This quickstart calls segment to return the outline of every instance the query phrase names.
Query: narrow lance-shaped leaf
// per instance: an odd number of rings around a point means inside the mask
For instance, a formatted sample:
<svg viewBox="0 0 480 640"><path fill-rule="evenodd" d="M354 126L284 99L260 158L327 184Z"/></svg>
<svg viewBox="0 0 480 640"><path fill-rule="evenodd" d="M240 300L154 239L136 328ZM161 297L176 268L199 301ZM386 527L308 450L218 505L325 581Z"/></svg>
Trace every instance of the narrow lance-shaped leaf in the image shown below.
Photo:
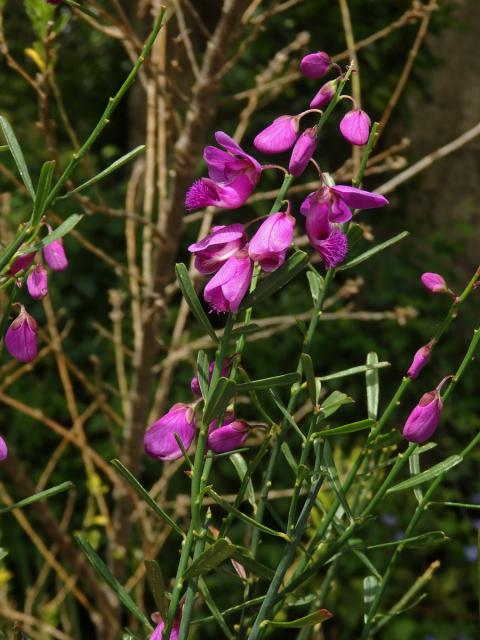
<svg viewBox="0 0 480 640"><path fill-rule="evenodd" d="M43 164L38 183L37 188L31 220L32 227L36 227L45 211L45 203L50 190L55 168L55 161L48 161Z"/></svg>
<svg viewBox="0 0 480 640"><path fill-rule="evenodd" d="M283 442L281 446L281 450L288 464L292 470L295 476L297 476L298 466L295 460L290 447L287 442Z"/></svg>
<svg viewBox="0 0 480 640"><path fill-rule="evenodd" d="M313 303L316 305L320 296L320 294L324 286L324 280L322 276L315 271L309 269L307 272L307 277L310 289L310 291Z"/></svg>
<svg viewBox="0 0 480 640"><path fill-rule="evenodd" d="M226 408L236 391L237 385L231 380L224 377L221 377L215 387L210 393L205 405L203 416L204 423L210 423L215 418L223 414Z"/></svg>
<svg viewBox="0 0 480 640"><path fill-rule="evenodd" d="M301 360L304 373L307 385L307 389L311 400L314 405L318 405L318 392L320 388L317 384L315 377L312 359L308 353L301 353Z"/></svg>
<svg viewBox="0 0 480 640"><path fill-rule="evenodd" d="M33 185L21 148L10 124L6 118L0 115L0 126L2 129L4 136L24 184L33 200L35 198L35 191Z"/></svg>
<svg viewBox="0 0 480 640"><path fill-rule="evenodd" d="M342 392L335 390L321 403L321 416L324 418L328 417L334 413L342 406L349 403L353 403L353 399Z"/></svg>
<svg viewBox="0 0 480 640"><path fill-rule="evenodd" d="M323 622L333 617L332 613L326 609L320 609L316 611L296 620L287 621L268 620L264 623L277 628L286 628L284 629L310 627Z"/></svg>
<svg viewBox="0 0 480 640"><path fill-rule="evenodd" d="M207 354L203 350L199 350L197 357L197 376L202 396L205 400L208 394L209 380L209 362Z"/></svg>
<svg viewBox="0 0 480 640"><path fill-rule="evenodd" d="M183 295L190 309L202 327L215 343L217 343L218 339L202 306L199 300L189 276L186 266L182 263L178 263L175 268L179 285Z"/></svg>
<svg viewBox="0 0 480 640"><path fill-rule="evenodd" d="M235 551L235 546L231 542L224 538L219 539L206 549L199 557L194 560L186 570L183 576L186 581L194 577L207 574L218 566L227 559L232 557Z"/></svg>
<svg viewBox="0 0 480 640"><path fill-rule="evenodd" d="M337 270L341 271L349 269L354 267L360 264L376 254L404 239L409 235L409 232L405 231L397 235L384 242L379 244L355 258L337 267Z"/></svg>
<svg viewBox="0 0 480 640"><path fill-rule="evenodd" d="M420 462L420 457L417 449L409 458L409 469L411 477L417 476L421 473ZM423 498L423 491L418 486L413 489L418 503L420 504Z"/></svg>
<svg viewBox="0 0 480 640"><path fill-rule="evenodd" d="M449 537L442 530L437 530L428 532L411 537L403 538L389 542L374 545L370 545L366 548L369 550L401 545L415 548L437 543L443 543L448 541Z"/></svg>
<svg viewBox="0 0 480 640"><path fill-rule="evenodd" d="M386 361L382 361L377 363L376 365L360 365L336 372L332 374L327 375L318 377L319 380L324 381L328 381L361 373L365 373L374 369L382 368L390 366L390 363Z"/></svg>
<svg viewBox="0 0 480 640"><path fill-rule="evenodd" d="M368 367L365 374L366 382L367 405L368 417L376 421L378 415L379 397L379 377L378 370L379 366L378 355L374 352L370 352L367 356L366 366Z"/></svg>
<svg viewBox="0 0 480 640"><path fill-rule="evenodd" d="M387 493L399 491L412 488L418 485L431 480L442 474L447 472L462 462L463 457L459 455L454 455L415 476L413 476L409 479L399 483L388 489Z"/></svg>
<svg viewBox="0 0 480 640"><path fill-rule="evenodd" d="M0 509L0 515L10 512L15 509L19 509L27 506L41 500L47 499L65 491L72 489L75 485L72 482L68 481L32 495L10 506Z"/></svg>
<svg viewBox="0 0 480 640"><path fill-rule="evenodd" d="M237 452L230 455L229 458L233 465L241 481L242 481L247 473L248 466L244 458L240 453ZM249 479L247 485L245 494L248 501L251 505L255 514L257 507L255 498L255 494L253 486L251 479Z"/></svg>
<svg viewBox="0 0 480 640"><path fill-rule="evenodd" d="M166 619L168 610L168 599L166 595L166 588L162 572L157 562L153 560L145 560L145 567L148 581L155 603L162 618L164 621Z"/></svg>
<svg viewBox="0 0 480 640"><path fill-rule="evenodd" d="M350 434L370 427L376 422L371 419L365 419L363 420L324 430L314 434L313 435L314 438L319 437L329 437Z"/></svg>
<svg viewBox="0 0 480 640"><path fill-rule="evenodd" d="M237 391L245 391L263 389L269 389L273 387L290 386L299 381L301 377L299 373L294 372L262 379L254 380L248 382L237 384Z"/></svg>
<svg viewBox="0 0 480 640"><path fill-rule="evenodd" d="M50 233L33 245L28 247L28 251L31 252L39 251L56 240L60 239L69 233L80 221L84 216L80 214L72 214L63 222Z"/></svg>
<svg viewBox="0 0 480 640"><path fill-rule="evenodd" d="M344 510L351 520L353 520L353 516L349 507L347 499L340 482L338 472L334 461L330 444L328 440L324 444L323 451L324 461L326 466L326 470L332 489L340 502Z"/></svg>
<svg viewBox="0 0 480 640"><path fill-rule="evenodd" d="M211 595L205 582L201 577L198 584L200 593L201 593L204 600L218 625L228 640L234 640L234 637L225 621L212 596Z"/></svg>
<svg viewBox="0 0 480 640"><path fill-rule="evenodd" d="M380 585L378 578L373 575L371 575L364 578L363 582L364 606L364 621L366 622L368 618L368 614L371 606L377 595Z"/></svg>

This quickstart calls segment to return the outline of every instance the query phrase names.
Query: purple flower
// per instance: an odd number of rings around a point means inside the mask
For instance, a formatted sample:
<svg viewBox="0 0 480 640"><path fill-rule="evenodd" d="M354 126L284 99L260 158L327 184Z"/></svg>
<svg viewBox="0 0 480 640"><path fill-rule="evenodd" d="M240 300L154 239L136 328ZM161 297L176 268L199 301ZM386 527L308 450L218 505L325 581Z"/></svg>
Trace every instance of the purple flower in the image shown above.
<svg viewBox="0 0 480 640"><path fill-rule="evenodd" d="M360 109L353 109L343 117L340 123L340 131L347 141L354 145L361 146L367 143L369 136L371 121L367 113L366 113Z"/></svg>
<svg viewBox="0 0 480 640"><path fill-rule="evenodd" d="M316 128L312 127L305 130L299 137L294 146L290 160L289 167L289 172L293 175L297 177L301 175L310 161L317 147L317 137Z"/></svg>
<svg viewBox="0 0 480 640"><path fill-rule="evenodd" d="M440 391L441 387L450 376L442 380L438 386L432 391L425 393L420 400L407 419L403 429L403 435L407 440L417 443L421 443L429 439L434 433L438 425L441 416L442 408L442 401L440 395Z"/></svg>
<svg viewBox="0 0 480 640"><path fill-rule="evenodd" d="M206 302L210 304L211 308L218 312L229 312L236 313L242 300L247 292L252 278L253 264L248 256L246 252L242 252L229 258L207 284L204 291L204 298Z"/></svg>
<svg viewBox="0 0 480 640"><path fill-rule="evenodd" d="M256 159L248 154L229 136L223 132L215 132L215 138L218 144L224 147L225 151L212 146L207 146L204 151L204 159L207 165L209 178L203 178L194 182L186 193L186 208L189 210L211 206L227 208L237 208L243 205L248 199L256 185L262 170L261 166Z"/></svg>
<svg viewBox="0 0 480 640"><path fill-rule="evenodd" d="M34 318L30 315L22 305L20 305L20 312L17 317L8 328L4 338L6 347L9 352L14 358L20 362L29 362L34 360L37 355L37 324Z"/></svg>
<svg viewBox="0 0 480 640"><path fill-rule="evenodd" d="M313 98L310 103L310 107L313 108L321 109L327 105L331 101L335 94L338 86L338 78L325 83L322 86Z"/></svg>
<svg viewBox="0 0 480 640"><path fill-rule="evenodd" d="M245 421L235 419L234 414L227 414L221 427L216 428L216 421L212 422L209 428L209 433L207 443L208 448L217 453L222 453L240 448L245 442L248 436L249 426Z"/></svg>
<svg viewBox="0 0 480 640"><path fill-rule="evenodd" d="M194 395L201 397L201 391L199 381L196 374L191 381L191 389ZM221 377L228 377L230 370L230 359L226 359L223 364L221 372ZM209 383L212 377L215 365L215 361L209 362Z"/></svg>
<svg viewBox="0 0 480 640"><path fill-rule="evenodd" d="M12 275L14 275L21 271L25 272L30 266L32 264L35 257L35 252L31 252L33 253L22 254L17 257L13 262L9 270Z"/></svg>
<svg viewBox="0 0 480 640"><path fill-rule="evenodd" d="M30 295L33 299L38 300L46 296L48 292L48 277L47 272L44 266L38 263L29 274L27 278L27 288Z"/></svg>
<svg viewBox="0 0 480 640"><path fill-rule="evenodd" d="M198 271L203 274L208 274L213 273L219 269L225 261L245 246L246 242L246 237L244 228L242 224L234 224L226 226L220 226L212 227L211 233L200 241L190 245L187 249L195 255L195 266Z"/></svg>
<svg viewBox="0 0 480 640"><path fill-rule="evenodd" d="M150 637L150 640L162 640L163 632L165 624L161 617L159 612L152 614L152 619L155 623L157 625L153 633ZM174 620L169 638L169 640L178 640L180 628L181 620L179 616L176 616Z"/></svg>
<svg viewBox="0 0 480 640"><path fill-rule="evenodd" d="M62 238L55 240L43 248L43 256L48 266L54 271L64 271L68 266L68 262L63 245L63 241ZM53 231L49 224L47 225L50 233Z"/></svg>
<svg viewBox="0 0 480 640"><path fill-rule="evenodd" d="M0 436L0 461L4 461L7 458L8 454L8 448L6 443L3 437Z"/></svg>
<svg viewBox="0 0 480 640"><path fill-rule="evenodd" d="M271 214L261 225L250 241L248 248L248 253L250 257L254 262L258 262L260 266L264 271L269 272L274 271L285 262L286 254L292 242L293 238L295 223L295 218L288 212L279 212Z"/></svg>
<svg viewBox="0 0 480 640"><path fill-rule="evenodd" d="M181 458L183 454L175 438L175 434L177 434L182 443L185 450L188 450L195 436L195 418L193 409L189 405L181 403L177 403L163 416L150 427L144 434L144 448L147 455L161 461L174 460Z"/></svg>
<svg viewBox="0 0 480 640"><path fill-rule="evenodd" d="M294 144L297 138L299 126L297 116L284 115L277 118L266 128L257 135L254 140L254 145L256 149L267 154L274 153L280 153L289 150Z"/></svg>
<svg viewBox="0 0 480 640"><path fill-rule="evenodd" d="M421 347L415 354L412 362L408 370L406 375L412 379L416 379L423 368L427 364L429 360L431 355L431 351L434 344L433 340L427 344Z"/></svg>
<svg viewBox="0 0 480 640"><path fill-rule="evenodd" d="M345 259L348 249L348 245L347 236L341 231L339 227L330 223L325 212L318 214L307 214L306 229L309 240L312 245L320 254L324 263L326 269L330 269L336 267Z"/></svg>
<svg viewBox="0 0 480 640"><path fill-rule="evenodd" d="M448 290L446 282L442 276L436 273L427 272L421 275L421 280L423 284L430 292L435 293L442 293Z"/></svg>
<svg viewBox="0 0 480 640"><path fill-rule="evenodd" d="M330 222L339 223L346 222L351 219L352 213L351 209L366 209L384 207L389 201L383 196L375 192L370 192L346 185L336 185L332 187L326 186L321 187L318 191L310 193L303 202L300 208L300 212L305 216L316 215L323 215L327 214Z"/></svg>
<svg viewBox="0 0 480 640"><path fill-rule="evenodd" d="M303 57L300 63L300 67L302 74L308 78L317 79L322 77L329 71L331 64L331 58L326 52L320 51L315 53L310 53Z"/></svg>

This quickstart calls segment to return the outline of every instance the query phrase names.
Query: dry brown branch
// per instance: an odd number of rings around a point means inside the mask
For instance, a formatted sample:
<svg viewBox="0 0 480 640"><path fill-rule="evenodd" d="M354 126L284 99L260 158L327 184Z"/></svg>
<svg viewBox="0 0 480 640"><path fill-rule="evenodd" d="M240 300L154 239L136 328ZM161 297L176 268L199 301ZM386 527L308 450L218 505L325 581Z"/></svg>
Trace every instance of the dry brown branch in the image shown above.
<svg viewBox="0 0 480 640"><path fill-rule="evenodd" d="M10 607L0 606L0 616L3 616L7 619L11 620L28 632L32 633L32 627L38 627L38 628L42 635L41 637L45 637L44 634L49 634L50 637L59 640L73 640L73 637L57 629L51 625L35 617L14 609L8 608ZM28 624L28 628L24 627Z"/></svg>

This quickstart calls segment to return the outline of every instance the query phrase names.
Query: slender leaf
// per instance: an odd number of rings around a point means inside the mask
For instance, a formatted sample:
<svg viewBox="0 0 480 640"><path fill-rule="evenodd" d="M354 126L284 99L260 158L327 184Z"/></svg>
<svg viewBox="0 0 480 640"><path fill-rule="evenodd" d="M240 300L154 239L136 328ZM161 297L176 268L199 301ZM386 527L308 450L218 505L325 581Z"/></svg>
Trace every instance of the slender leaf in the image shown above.
<svg viewBox="0 0 480 640"><path fill-rule="evenodd" d="M324 286L324 280L322 276L315 271L309 270L307 272L307 277L310 289L312 300L315 305L318 301L321 292Z"/></svg>
<svg viewBox="0 0 480 640"><path fill-rule="evenodd" d="M476 510L480 510L480 504L463 503L444 501L433 501L428 503L430 505L437 505L448 506L458 508L463 508Z"/></svg>
<svg viewBox="0 0 480 640"><path fill-rule="evenodd" d="M281 446L281 450L288 464L292 470L295 476L297 476L298 470L298 466L291 451L290 447L287 442L283 442Z"/></svg>
<svg viewBox="0 0 480 640"><path fill-rule="evenodd" d="M307 266L309 259L308 254L302 251L296 251L282 266L259 283L255 290L248 294L240 306L240 310L248 308L259 302L262 302L268 298L283 287Z"/></svg>
<svg viewBox="0 0 480 640"><path fill-rule="evenodd" d="M374 352L370 352L367 356L366 366L368 367L365 374L366 382L367 405L368 417L374 420L376 420L378 416L379 396L379 377L378 370L379 366L378 355Z"/></svg>
<svg viewBox="0 0 480 640"><path fill-rule="evenodd" d="M261 330L263 328L257 324L253 323L241 325L232 330L231 338L237 338L243 335L248 335L253 334Z"/></svg>
<svg viewBox="0 0 480 640"><path fill-rule="evenodd" d="M351 268L355 267L363 262L367 260L371 257L396 243L402 240L409 235L409 231L405 231L397 235L384 242L379 244L372 248L349 261L337 267L337 270L342 271Z"/></svg>
<svg viewBox="0 0 480 640"><path fill-rule="evenodd" d="M228 627L222 615L210 593L206 584L204 580L200 579L198 584L200 593L202 594L204 600L218 625L225 635L229 640L234 640L234 636Z"/></svg>
<svg viewBox="0 0 480 640"><path fill-rule="evenodd" d="M209 369L210 363L207 355L204 350L199 350L197 357L197 376L202 396L204 399L207 398L210 379L210 374Z"/></svg>
<svg viewBox="0 0 480 640"><path fill-rule="evenodd" d="M420 462L420 457L417 449L409 458L409 470L412 477L421 473ZM418 503L420 504L423 498L423 493L422 489L418 487L414 487L414 494L416 498Z"/></svg>
<svg viewBox="0 0 480 640"><path fill-rule="evenodd" d="M377 549L401 545L415 548L436 543L441 543L446 542L450 539L442 530L437 530L428 532L415 536L392 541L390 542L367 546L367 549Z"/></svg>
<svg viewBox="0 0 480 640"><path fill-rule="evenodd" d="M305 436L288 410L277 396L272 390L269 390L269 394L272 398L277 407L279 408L283 415L285 419L290 425L297 433L300 437L302 441L306 440Z"/></svg>
<svg viewBox="0 0 480 640"><path fill-rule="evenodd" d="M152 498L147 491L123 464L118 459L114 459L110 461L112 465L117 471L130 485L141 499L145 501L148 506L163 520L174 530L183 537L185 534L181 528Z"/></svg>
<svg viewBox="0 0 480 640"><path fill-rule="evenodd" d="M0 515L8 513L15 509L19 509L41 500L47 499L62 492L72 489L75 486L72 482L68 481L32 495L10 506L0 509Z"/></svg>
<svg viewBox="0 0 480 640"><path fill-rule="evenodd" d="M33 245L28 247L28 253L41 250L46 246L68 234L80 221L83 217L83 214L72 214L54 230L39 241Z"/></svg>
<svg viewBox="0 0 480 640"><path fill-rule="evenodd" d="M213 390L211 390L205 404L203 415L204 422L209 423L215 418L223 414L230 401L236 392L237 386L233 381L224 377L220 377L217 384Z"/></svg>
<svg viewBox="0 0 480 640"><path fill-rule="evenodd" d="M38 183L37 188L31 220L32 227L36 227L45 211L45 203L50 190L55 169L55 161L48 161L43 164Z"/></svg>
<svg viewBox="0 0 480 640"><path fill-rule="evenodd" d="M273 577L275 572L249 555L250 551L242 547L236 546L235 551L232 556L232 560L234 560L241 564L252 573L267 580L271 580Z"/></svg>
<svg viewBox="0 0 480 640"><path fill-rule="evenodd" d="M0 548L0 561L4 559L8 555L8 551L5 548L1 547Z"/></svg>
<svg viewBox="0 0 480 640"><path fill-rule="evenodd" d="M409 479L399 483L388 489L387 493L399 491L412 488L418 486L418 485L431 480L442 474L447 472L462 462L463 457L459 455L453 455L440 463L414 476Z"/></svg>
<svg viewBox="0 0 480 640"><path fill-rule="evenodd" d="M390 366L390 363L386 361L382 361L375 365L361 365L357 366L347 369L339 371L335 373L319 377L318 379L322 381L327 381L349 376L370 371L374 369L382 368Z"/></svg>
<svg viewBox="0 0 480 640"><path fill-rule="evenodd" d="M336 390L331 393L322 403L320 412L323 418L328 417L334 413L342 406L346 404L354 402L353 399L342 392Z"/></svg>
<svg viewBox="0 0 480 640"><path fill-rule="evenodd" d="M301 359L302 365L306 380L308 393L311 400L314 405L318 405L318 391L319 391L315 377L312 359L308 353L301 353Z"/></svg>
<svg viewBox="0 0 480 640"><path fill-rule="evenodd" d="M166 587L162 572L157 562L153 560L145 560L144 562L148 581L155 603L163 620L167 619L167 615L169 603L166 594Z"/></svg>
<svg viewBox="0 0 480 640"><path fill-rule="evenodd" d="M328 437L347 434L363 430L372 426L375 422L375 420L369 419L365 419L360 421L347 424L337 427L330 429L326 429L317 433L313 434L313 438L321 437L323 438Z"/></svg>
<svg viewBox="0 0 480 640"><path fill-rule="evenodd" d="M248 470L248 466L243 456L238 452L238 451L228 456L233 465L239 477L242 482ZM245 494L248 501L251 505L253 509L253 513L256 513L257 505L256 506L255 494L252 481L250 478L247 483L246 490Z"/></svg>
<svg viewBox="0 0 480 640"><path fill-rule="evenodd" d="M326 609L320 609L296 620L288 621L266 620L265 624L278 628L284 628L288 629L293 628L299 628L310 627L321 623L333 617L332 613Z"/></svg>
<svg viewBox="0 0 480 640"><path fill-rule="evenodd" d="M336 466L334 461L330 444L328 440L324 442L323 455L327 473L331 487L341 504L344 510L352 521L354 519L341 484Z"/></svg>
<svg viewBox="0 0 480 640"><path fill-rule="evenodd" d="M75 540L95 570L108 585L110 586L124 606L135 616L148 631L152 631L152 627L149 621L128 593L112 574L106 565L86 540L78 534L74 534Z"/></svg>
<svg viewBox="0 0 480 640"><path fill-rule="evenodd" d="M374 450L382 449L386 448L391 447L404 440L401 433L395 429L390 432L379 436L369 445L369 449Z"/></svg>
<svg viewBox="0 0 480 640"><path fill-rule="evenodd" d="M364 621L366 622L368 618L368 614L370 610L371 606L377 595L380 587L380 582L377 577L373 575L369 575L363 579L363 589L364 611Z"/></svg>
<svg viewBox="0 0 480 640"><path fill-rule="evenodd" d="M10 124L6 118L0 115L0 126L3 132L6 142L8 145L23 182L33 200L35 198L35 191L32 182L21 148Z"/></svg>
<svg viewBox="0 0 480 640"><path fill-rule="evenodd" d="M237 391L246 391L262 389L269 389L273 387L290 386L297 382L299 382L301 378L300 374L294 372L280 375L251 381L239 384L237 386Z"/></svg>
<svg viewBox="0 0 480 640"><path fill-rule="evenodd" d="M185 580L207 574L233 555L235 551L235 545L225 538L220 538L210 546L199 556L194 560L186 570L183 576Z"/></svg>
<svg viewBox="0 0 480 640"><path fill-rule="evenodd" d="M179 285L183 295L190 309L198 321L206 332L216 344L219 341L200 302L190 279L186 266L182 263L178 263L175 268Z"/></svg>

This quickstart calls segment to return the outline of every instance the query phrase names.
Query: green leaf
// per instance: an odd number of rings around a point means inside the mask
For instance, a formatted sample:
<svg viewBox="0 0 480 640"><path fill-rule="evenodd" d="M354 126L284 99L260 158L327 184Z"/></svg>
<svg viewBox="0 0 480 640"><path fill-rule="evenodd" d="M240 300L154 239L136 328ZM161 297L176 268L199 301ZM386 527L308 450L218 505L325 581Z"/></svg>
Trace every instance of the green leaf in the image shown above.
<svg viewBox="0 0 480 640"><path fill-rule="evenodd" d="M290 425L297 433L302 441L306 440L305 436L289 411L284 405L274 392L270 388L269 393L277 407L279 408L285 419Z"/></svg>
<svg viewBox="0 0 480 640"><path fill-rule="evenodd" d="M403 441L403 437L401 433L394 429L388 433L379 435L368 447L371 450L377 450L382 449L393 446L402 441Z"/></svg>
<svg viewBox="0 0 480 640"><path fill-rule="evenodd" d="M371 257L387 248L392 245L402 240L409 235L409 231L405 231L386 241L375 246L369 250L363 253L349 261L343 264L336 268L336 270L341 271L351 268L355 267L363 262L367 260Z"/></svg>
<svg viewBox="0 0 480 640"><path fill-rule="evenodd" d="M48 161L43 164L38 183L37 188L31 220L31 226L36 227L45 211L45 203L50 190L55 168L55 161Z"/></svg>
<svg viewBox="0 0 480 640"><path fill-rule="evenodd" d="M230 401L236 392L237 386L233 381L224 377L220 377L217 384L213 390L211 390L205 404L203 415L204 422L208 424L215 418L223 414Z"/></svg>
<svg viewBox="0 0 480 640"><path fill-rule="evenodd" d="M377 577L373 575L369 575L363 579L363 584L364 616L364 621L366 622L368 618L368 614L370 610L371 606L377 595L380 588L380 582Z"/></svg>
<svg viewBox="0 0 480 640"><path fill-rule="evenodd" d="M371 427L375 422L375 420L369 419L365 419L363 420L328 429L313 434L312 438L322 437L322 438L340 435L343 435L359 431Z"/></svg>
<svg viewBox="0 0 480 640"><path fill-rule="evenodd" d="M175 269L179 285L183 295L190 309L198 321L206 332L216 344L219 341L199 300L189 276L186 266L182 263L177 263Z"/></svg>
<svg viewBox="0 0 480 640"><path fill-rule="evenodd" d="M442 474L447 472L462 462L463 457L459 455L454 455L437 464L427 470L416 475L388 489L387 493L399 491L412 488L418 486L418 485L431 480Z"/></svg>
<svg viewBox="0 0 480 640"><path fill-rule="evenodd" d="M306 353L301 353L301 359L302 365L306 380L308 393L311 400L315 407L318 403L318 393L320 390L317 385L314 372L313 363L310 355Z"/></svg>
<svg viewBox="0 0 480 640"><path fill-rule="evenodd" d="M28 247L28 253L41 250L46 246L68 234L80 221L84 216L80 214L72 214L54 230L42 239L33 245Z"/></svg>
<svg viewBox="0 0 480 640"><path fill-rule="evenodd" d="M25 0L25 5L26 11L32 25L32 27L39 42L42 43L46 37L48 32L48 23L53 19L55 7L54 7L46 2L40 2L37 0Z"/></svg>
<svg viewBox="0 0 480 640"><path fill-rule="evenodd" d="M136 604L128 593L112 574L106 565L85 539L80 535L74 534L75 540L95 570L101 577L112 589L116 594L118 598L122 603L141 623L149 632L153 629L150 622Z"/></svg>
<svg viewBox="0 0 480 640"><path fill-rule="evenodd" d="M299 373L293 372L294 373L289 373L262 379L254 380L236 385L239 392L244 391L263 389L269 389L273 387L288 386L300 381L301 377Z"/></svg>
<svg viewBox="0 0 480 640"><path fill-rule="evenodd" d="M367 546L367 550L376 549L387 547L400 545L414 548L432 544L447 542L450 538L442 530L437 530L428 532L415 536L392 541L390 542Z"/></svg>
<svg viewBox="0 0 480 640"><path fill-rule="evenodd" d="M320 296L320 294L324 286L324 279L318 272L311 270L307 270L307 277L310 289L310 291L313 303L316 305Z"/></svg>
<svg viewBox="0 0 480 640"><path fill-rule="evenodd" d="M212 597L204 580L200 579L198 584L200 593L202 594L204 600L218 625L229 640L234 640L234 637L224 619L213 598Z"/></svg>
<svg viewBox="0 0 480 640"><path fill-rule="evenodd" d="M153 499L146 490L126 467L117 459L110 460L110 462L120 475L126 480L141 499L163 520L174 530L183 537L185 535L182 529Z"/></svg>
<svg viewBox="0 0 480 640"><path fill-rule="evenodd" d="M194 577L207 574L218 566L227 559L232 557L232 556L235 551L235 545L225 538L220 538L210 546L195 560L194 560L186 570L183 577L186 581Z"/></svg>
<svg viewBox="0 0 480 640"><path fill-rule="evenodd" d="M324 442L323 451L323 456L326 467L326 471L329 479L330 485L341 505L352 522L353 516L341 484L336 466L334 461L329 441L328 440Z"/></svg>
<svg viewBox="0 0 480 640"><path fill-rule="evenodd" d="M230 455L229 458L233 465L241 481L242 481L247 473L248 466L244 458L240 453L237 452ZM256 506L255 494L252 482L252 479L248 480L245 494L248 501L251 505L253 509L253 513L256 513L257 505Z"/></svg>
<svg viewBox="0 0 480 640"><path fill-rule="evenodd" d="M326 609L320 609L318 610L298 619L290 621L284 621L266 620L265 623L271 626L279 628L301 628L313 626L321 623L333 617L332 613Z"/></svg>
<svg viewBox="0 0 480 640"><path fill-rule="evenodd" d="M113 162L111 165L87 181L78 186L63 196L62 196L57 199L62 199L67 197L74 193L79 192L91 186L117 170L136 157L146 149L146 145L140 145L134 149Z"/></svg>
<svg viewBox="0 0 480 640"><path fill-rule="evenodd" d="M199 350L197 357L197 376L202 396L204 399L207 398L210 378L209 367L210 363L207 354L203 350Z"/></svg>
<svg viewBox="0 0 480 640"><path fill-rule="evenodd" d="M157 562L153 560L145 560L144 562L148 581L155 603L163 620L167 619L167 615L169 603L166 593L166 587L162 572Z"/></svg>
<svg viewBox="0 0 480 640"><path fill-rule="evenodd" d="M252 323L244 324L237 327L233 330L231 335L232 339L237 338L243 335L248 335L256 333L262 329L258 324Z"/></svg>
<svg viewBox="0 0 480 640"><path fill-rule="evenodd" d="M0 115L0 126L3 132L4 136L24 184L33 200L35 197L35 192L29 172L21 149L17 139L11 126L7 119Z"/></svg>
<svg viewBox="0 0 480 640"><path fill-rule="evenodd" d="M298 466L291 451L290 447L287 442L283 442L281 446L281 450L288 464L292 470L296 478L298 470Z"/></svg>
<svg viewBox="0 0 480 640"><path fill-rule="evenodd" d="M349 403L354 403L353 399L342 392L335 390L322 402L320 414L324 418L328 417L334 413L342 406Z"/></svg>
<svg viewBox="0 0 480 640"><path fill-rule="evenodd" d="M409 470L412 477L421 473L420 462L420 457L417 449L409 458ZM414 487L414 494L416 498L418 503L420 504L423 498L423 491L418 487Z"/></svg>
<svg viewBox="0 0 480 640"><path fill-rule="evenodd" d="M390 363L386 361L382 361L375 365L363 365L357 366L336 372L336 373L318 377L319 380L323 381L327 381L349 376L370 371L374 369L382 368L390 366Z"/></svg>
<svg viewBox="0 0 480 640"><path fill-rule="evenodd" d="M283 287L307 266L309 259L308 254L302 251L296 251L282 266L260 282L254 291L247 295L240 307L240 311L250 307L261 301L262 302L268 298Z"/></svg>
<svg viewBox="0 0 480 640"><path fill-rule="evenodd" d="M273 570L251 557L248 550L242 547L237 546L233 555L232 554L232 559L243 565L245 569L258 576L270 581L273 577L275 573Z"/></svg>
<svg viewBox="0 0 480 640"><path fill-rule="evenodd" d="M32 495L10 506L0 509L0 515L8 513L15 509L19 509L41 500L47 499L59 493L72 489L75 486L72 482L68 481L50 488Z"/></svg>
<svg viewBox="0 0 480 640"><path fill-rule="evenodd" d="M351 223L347 233L348 245L348 250L347 257L348 261L350 261L359 255L361 251L363 242L361 242L364 236L363 231L359 224L355 223Z"/></svg>
<svg viewBox="0 0 480 640"><path fill-rule="evenodd" d="M368 417L374 420L376 420L378 416L379 396L379 377L378 370L379 366L378 355L374 352L370 352L367 356L366 366L368 367L365 374L366 382L367 405Z"/></svg>

